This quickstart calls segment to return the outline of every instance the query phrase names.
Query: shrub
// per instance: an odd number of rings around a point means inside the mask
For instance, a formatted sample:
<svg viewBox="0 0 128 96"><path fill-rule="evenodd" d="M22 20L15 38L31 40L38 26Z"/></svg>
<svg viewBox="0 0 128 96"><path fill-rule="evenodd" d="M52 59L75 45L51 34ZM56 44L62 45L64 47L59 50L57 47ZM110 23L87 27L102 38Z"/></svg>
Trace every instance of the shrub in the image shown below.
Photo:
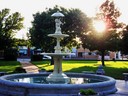
<svg viewBox="0 0 128 96"><path fill-rule="evenodd" d="M17 53L17 49L13 48L7 48L9 49L5 49L4 52L4 60L9 61L16 61L17 59L17 55L18 57Z"/></svg>
<svg viewBox="0 0 128 96"><path fill-rule="evenodd" d="M26 73L25 69L24 69L21 67L16 67L16 69L12 72L15 73Z"/></svg>
<svg viewBox="0 0 128 96"><path fill-rule="evenodd" d="M92 89L80 89L80 94L83 95L87 96L90 95L96 95L97 93Z"/></svg>
<svg viewBox="0 0 128 96"><path fill-rule="evenodd" d="M42 55L32 55L31 57L31 61L41 61L42 59Z"/></svg>

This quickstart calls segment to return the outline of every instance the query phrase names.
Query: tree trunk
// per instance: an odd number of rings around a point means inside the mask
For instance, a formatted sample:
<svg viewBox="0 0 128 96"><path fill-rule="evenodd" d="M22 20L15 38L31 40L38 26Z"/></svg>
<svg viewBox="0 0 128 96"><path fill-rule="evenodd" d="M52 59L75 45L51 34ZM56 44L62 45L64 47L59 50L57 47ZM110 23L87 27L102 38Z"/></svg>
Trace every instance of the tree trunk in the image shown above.
<svg viewBox="0 0 128 96"><path fill-rule="evenodd" d="M101 58L102 66L105 66L104 59L105 50L102 50L101 53Z"/></svg>

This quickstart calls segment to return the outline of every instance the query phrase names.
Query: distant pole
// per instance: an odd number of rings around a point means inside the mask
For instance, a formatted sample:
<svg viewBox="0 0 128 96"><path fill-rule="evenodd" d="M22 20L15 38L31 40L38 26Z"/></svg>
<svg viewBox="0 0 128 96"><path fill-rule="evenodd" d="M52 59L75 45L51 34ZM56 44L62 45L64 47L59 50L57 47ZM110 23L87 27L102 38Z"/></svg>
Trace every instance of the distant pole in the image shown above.
<svg viewBox="0 0 128 96"><path fill-rule="evenodd" d="M30 48L28 46L27 51L27 56L30 57Z"/></svg>

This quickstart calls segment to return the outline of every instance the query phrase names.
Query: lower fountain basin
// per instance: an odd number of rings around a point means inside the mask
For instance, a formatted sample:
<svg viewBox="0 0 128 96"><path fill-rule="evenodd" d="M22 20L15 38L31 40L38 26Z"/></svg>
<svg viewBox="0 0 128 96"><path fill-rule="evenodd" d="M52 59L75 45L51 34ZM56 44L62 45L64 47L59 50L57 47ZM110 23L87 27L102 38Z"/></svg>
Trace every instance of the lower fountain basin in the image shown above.
<svg viewBox="0 0 128 96"><path fill-rule="evenodd" d="M7 75L0 77L0 94L3 96L77 96L77 93L78 95L80 89L86 89L91 88L98 92L99 94L103 95L103 96L108 94L115 93L117 90L115 86L116 81L113 78L106 76L92 74L74 73L67 73L65 74L69 77L80 77L92 79L96 79L100 81L100 82L87 83L86 85L85 83L79 84L46 84L30 83L16 82L11 80L18 78L38 77L48 76L51 73L43 72L45 73L33 74L29 74L25 73L23 74L19 74Z"/></svg>

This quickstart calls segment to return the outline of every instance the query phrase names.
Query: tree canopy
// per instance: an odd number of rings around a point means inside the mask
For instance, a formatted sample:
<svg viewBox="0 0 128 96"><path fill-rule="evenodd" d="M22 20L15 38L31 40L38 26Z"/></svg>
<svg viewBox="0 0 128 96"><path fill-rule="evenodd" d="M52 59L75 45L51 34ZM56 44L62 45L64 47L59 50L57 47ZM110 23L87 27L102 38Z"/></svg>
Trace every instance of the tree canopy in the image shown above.
<svg viewBox="0 0 128 96"><path fill-rule="evenodd" d="M117 21L118 18L121 14L117 8L116 7L113 1L107 0L100 6L100 9L99 7L100 12L97 13L95 18L93 18L93 21L96 21L98 23L100 21L104 22L105 26L105 29L101 32L97 32L97 31L92 25L92 29L88 32L85 35L81 36L82 44L84 47L85 48L87 48L91 50L99 50L102 54L101 53L102 59L102 63L103 67L105 65L104 62L104 58L105 52L106 50L110 51L114 51L118 50L119 47L118 47L120 39L119 35L121 34L118 34L117 29L121 27L119 23ZM97 27L101 28L103 26L101 25Z"/></svg>
<svg viewBox="0 0 128 96"><path fill-rule="evenodd" d="M21 29L22 27L23 29L23 23L22 22L24 18L22 17L21 17L20 13L17 12L10 14L10 9L2 9L4 10L0 11L0 50L1 50L12 47L14 43L13 37L17 31Z"/></svg>
<svg viewBox="0 0 128 96"><path fill-rule="evenodd" d="M79 43L75 40L76 36L77 38L81 32L87 31L88 29L90 19L82 12L78 9L66 9L62 7L55 6L52 10L52 8L47 9L41 13L39 13L39 12L33 15L34 19L34 21L32 23L32 28L30 28L30 34L33 47L34 46L38 48L42 48L44 52L53 52L54 48L55 44L56 46L56 42L55 38L48 37L48 34L52 34L55 33L55 25L54 18L50 16L55 12L59 11L65 15L65 16L62 20L63 25L61 27L63 35L64 34L68 34L69 36L70 37L66 37L61 41L61 45L62 47L65 46L69 47L69 48L73 46L77 46L78 44Z"/></svg>
<svg viewBox="0 0 128 96"><path fill-rule="evenodd" d="M14 38L16 39L14 39L15 45L16 46L29 46L30 48L31 45L29 40L21 39Z"/></svg>

